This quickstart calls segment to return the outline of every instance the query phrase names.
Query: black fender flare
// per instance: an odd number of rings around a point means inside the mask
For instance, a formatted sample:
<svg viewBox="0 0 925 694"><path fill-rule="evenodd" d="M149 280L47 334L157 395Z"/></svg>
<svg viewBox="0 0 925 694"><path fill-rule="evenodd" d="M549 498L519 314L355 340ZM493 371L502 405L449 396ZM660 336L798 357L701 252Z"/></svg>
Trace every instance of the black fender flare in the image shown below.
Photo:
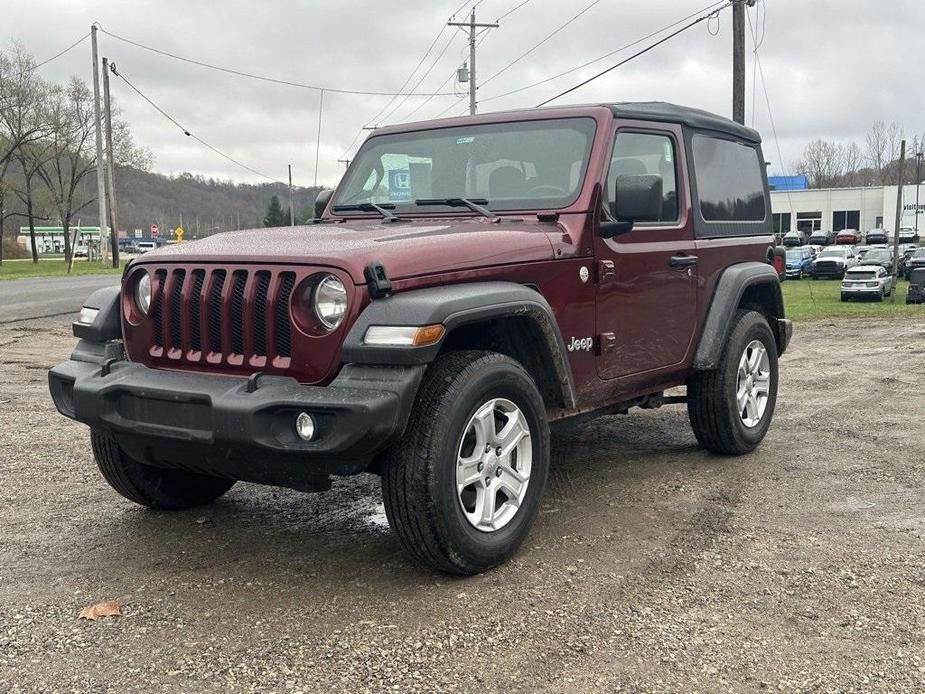
<svg viewBox="0 0 925 694"><path fill-rule="evenodd" d="M342 363L347 364L377 364L400 365L428 364L436 358L447 336L460 326L507 316L525 317L537 324L549 355L563 401L569 407L574 407L576 402L574 383L565 345L551 307L539 291L528 286L506 281L489 281L439 286L400 292L372 302L363 310L349 331L342 346ZM421 347L366 345L362 339L371 325L420 326L442 324L447 329L440 341L432 345Z"/></svg>
<svg viewBox="0 0 925 694"><path fill-rule="evenodd" d="M778 347L778 351L781 355L786 348L792 332L792 326L789 320L784 318L784 306L779 277L774 267L766 263L756 262L744 262L727 267L721 274L712 297L698 346L693 361L693 369L698 370L710 370L717 367L730 331L733 318L743 296L748 288L757 285L770 285L774 305L770 307L776 321L772 321L771 328L775 335Z"/></svg>

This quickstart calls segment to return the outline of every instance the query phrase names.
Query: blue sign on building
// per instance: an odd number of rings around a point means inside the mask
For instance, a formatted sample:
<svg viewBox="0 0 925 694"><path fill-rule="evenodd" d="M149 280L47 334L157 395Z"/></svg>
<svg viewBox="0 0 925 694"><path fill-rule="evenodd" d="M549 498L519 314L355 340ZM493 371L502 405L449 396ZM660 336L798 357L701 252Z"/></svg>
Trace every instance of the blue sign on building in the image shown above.
<svg viewBox="0 0 925 694"><path fill-rule="evenodd" d="M809 188L809 181L807 176L801 175L781 175L779 176L769 176L768 179L769 186L772 191L790 191L805 190Z"/></svg>

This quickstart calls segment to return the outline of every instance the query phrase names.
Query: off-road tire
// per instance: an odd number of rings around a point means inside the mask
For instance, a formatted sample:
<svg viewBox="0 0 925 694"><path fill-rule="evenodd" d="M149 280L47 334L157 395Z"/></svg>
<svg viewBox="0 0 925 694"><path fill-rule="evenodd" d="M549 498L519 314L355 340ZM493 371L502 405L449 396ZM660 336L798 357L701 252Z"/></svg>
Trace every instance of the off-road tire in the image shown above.
<svg viewBox="0 0 925 694"><path fill-rule="evenodd" d="M235 484L234 480L219 478L176 469L161 468L140 463L127 455L112 436L104 432L91 430L92 451L99 469L107 483L116 491L128 500L147 507L168 510L181 509L204 505L212 502L228 491Z"/></svg>
<svg viewBox="0 0 925 694"><path fill-rule="evenodd" d="M759 311L737 310L718 365L714 370L696 372L687 381L687 400L689 419L695 435L701 446L714 453L726 455L740 455L753 451L763 439L771 423L776 402L778 382L778 357L776 341L765 317ZM769 395L764 413L759 423L751 428L745 426L736 405L736 382L739 361L746 347L752 340L759 340L767 351L770 369Z"/></svg>
<svg viewBox="0 0 925 694"><path fill-rule="evenodd" d="M549 458L549 432L544 402L531 376L517 361L501 354L484 351L457 351L440 356L425 372L403 439L390 450L384 466L382 484L385 510L391 527L408 553L418 562L449 574L468 575L483 572L506 561L522 543L536 518L548 474ZM471 418L481 405L492 398L504 398L514 403L523 414L530 428L532 462L526 495L517 512L506 525L492 532L483 532L472 526L465 516L457 495L456 466L461 438Z"/></svg>

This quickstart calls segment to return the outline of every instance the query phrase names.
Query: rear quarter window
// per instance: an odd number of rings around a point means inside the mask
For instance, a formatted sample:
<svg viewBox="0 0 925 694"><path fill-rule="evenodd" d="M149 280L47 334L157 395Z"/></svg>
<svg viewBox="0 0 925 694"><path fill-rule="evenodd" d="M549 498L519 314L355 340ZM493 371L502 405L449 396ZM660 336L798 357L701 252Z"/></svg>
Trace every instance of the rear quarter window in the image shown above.
<svg viewBox="0 0 925 694"><path fill-rule="evenodd" d="M760 222L765 220L767 215L763 171L757 148L739 142L695 133L691 138L695 180L701 217L708 222Z"/></svg>

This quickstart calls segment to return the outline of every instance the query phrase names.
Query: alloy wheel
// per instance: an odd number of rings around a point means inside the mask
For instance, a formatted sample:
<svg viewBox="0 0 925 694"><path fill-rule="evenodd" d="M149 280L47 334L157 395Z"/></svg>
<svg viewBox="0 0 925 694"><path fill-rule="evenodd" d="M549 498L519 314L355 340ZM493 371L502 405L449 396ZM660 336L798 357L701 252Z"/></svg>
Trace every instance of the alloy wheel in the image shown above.
<svg viewBox="0 0 925 694"><path fill-rule="evenodd" d="M769 399L771 374L770 369L770 362L767 351L762 342L753 339L746 347L741 356L738 367L736 385L736 398L739 415L744 425L749 428L757 426L761 421L767 407Z"/></svg>
<svg viewBox="0 0 925 694"><path fill-rule="evenodd" d="M462 510L468 522L479 531L492 532L501 529L513 519L525 498L530 479L532 456L531 432L526 417L511 400L496 398L482 404L471 417L463 432L458 449L456 471L457 496Z"/></svg>

